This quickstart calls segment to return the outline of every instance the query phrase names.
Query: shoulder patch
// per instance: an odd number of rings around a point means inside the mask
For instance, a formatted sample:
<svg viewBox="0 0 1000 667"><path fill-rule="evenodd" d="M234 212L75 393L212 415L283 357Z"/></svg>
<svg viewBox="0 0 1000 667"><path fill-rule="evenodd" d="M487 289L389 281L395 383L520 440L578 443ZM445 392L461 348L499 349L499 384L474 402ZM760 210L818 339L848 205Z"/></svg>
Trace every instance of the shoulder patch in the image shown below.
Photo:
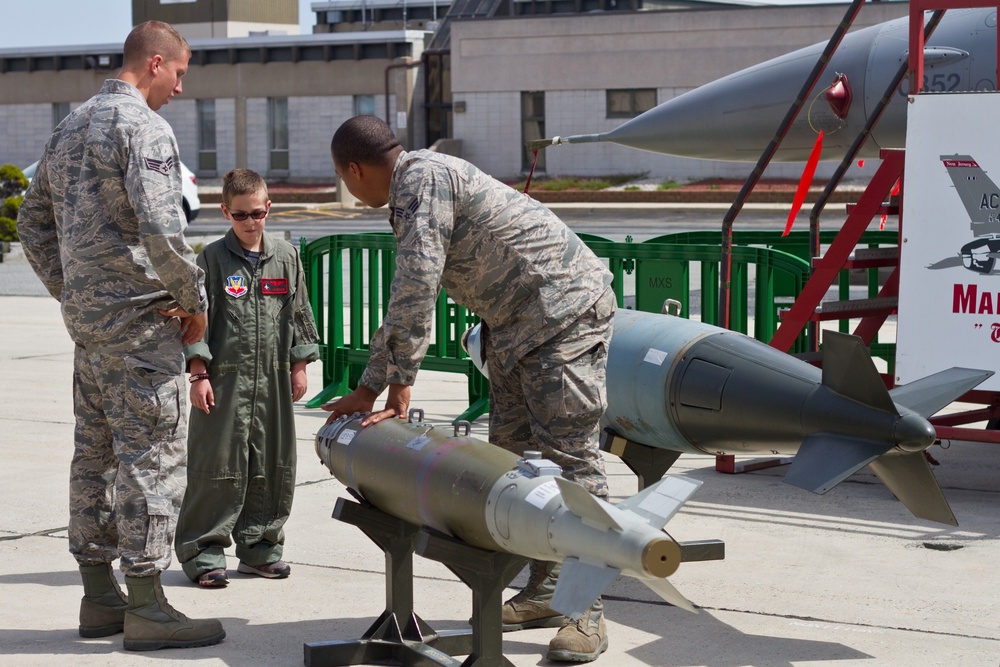
<svg viewBox="0 0 1000 667"><path fill-rule="evenodd" d="M248 290L245 277L238 275L227 276L226 283L224 290L227 294L233 297L238 298L247 294Z"/></svg>
<svg viewBox="0 0 1000 667"><path fill-rule="evenodd" d="M415 197L411 199L406 207L396 206L393 211L394 215L405 220L410 220L419 208L420 204L419 200Z"/></svg>
<svg viewBox="0 0 1000 667"><path fill-rule="evenodd" d="M146 168L149 170L166 175L169 175L173 170L175 162L172 156L164 160L160 160L147 157L143 158Z"/></svg>

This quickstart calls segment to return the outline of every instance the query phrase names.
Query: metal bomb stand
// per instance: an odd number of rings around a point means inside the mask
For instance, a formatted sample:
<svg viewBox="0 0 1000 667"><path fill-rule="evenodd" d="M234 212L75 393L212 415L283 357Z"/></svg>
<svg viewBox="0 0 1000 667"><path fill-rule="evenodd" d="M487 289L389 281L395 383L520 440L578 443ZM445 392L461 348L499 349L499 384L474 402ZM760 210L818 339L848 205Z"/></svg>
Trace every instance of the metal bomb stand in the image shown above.
<svg viewBox="0 0 1000 667"><path fill-rule="evenodd" d="M346 665L381 664L409 666L478 667L514 667L502 654L501 612L503 591L525 565L528 559L516 555L490 551L474 547L427 527L418 526L380 511L349 489L358 502L338 498L332 518L357 526L384 552L386 567L386 609L359 640L313 642L304 644L304 664L310 667L328 667ZM413 611L413 557L414 553L443 564L472 590L473 608L470 630L435 631ZM462 429L468 434L470 426L466 421L455 425L455 436ZM452 656L467 656L464 661Z"/></svg>

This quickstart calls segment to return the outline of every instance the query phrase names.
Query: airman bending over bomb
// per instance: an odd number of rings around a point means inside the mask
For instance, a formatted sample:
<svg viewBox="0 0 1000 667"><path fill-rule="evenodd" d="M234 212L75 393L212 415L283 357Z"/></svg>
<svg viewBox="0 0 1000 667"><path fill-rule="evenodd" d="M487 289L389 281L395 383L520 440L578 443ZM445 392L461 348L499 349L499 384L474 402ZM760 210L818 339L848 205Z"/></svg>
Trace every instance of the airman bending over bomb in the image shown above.
<svg viewBox="0 0 1000 667"><path fill-rule="evenodd" d="M26 257L51 295L60 301L65 325L75 344L74 375L75 448L70 471L69 547L80 568L84 586L78 633L84 637L104 637L124 631L124 649L139 650L212 645L226 635L218 619L193 620L169 606L160 583L160 572L168 567L177 514L184 494L187 426L182 344L199 341L207 325L204 278L185 239L178 149L171 127L155 112L181 91L191 52L184 38L168 24L151 20L134 28L125 41L123 65L116 78L105 81L100 91L61 122L47 144L18 216L18 229ZM110 565L119 556L129 596L125 599Z"/></svg>
<svg viewBox="0 0 1000 667"><path fill-rule="evenodd" d="M405 151L385 122L369 115L348 119L334 134L331 147L335 170L350 193L374 209L386 205L398 247L396 267L387 313L370 343L371 357L355 391L324 406L333 420L345 414L371 411L379 395L388 388L386 407L363 420L363 426L407 413L412 385L429 344L436 300L440 289L482 318L485 355L490 371L490 442L518 454L535 449L562 467L564 477L585 485L594 495L607 500L608 490L598 443L598 423L606 406L605 369L615 301L609 270L564 223L540 203L490 177L464 160L423 150ZM558 572L554 563L531 561L528 586L503 606L504 629L561 627L549 644L548 659L582 662L596 659L608 646L600 597L575 623L549 607Z"/></svg>

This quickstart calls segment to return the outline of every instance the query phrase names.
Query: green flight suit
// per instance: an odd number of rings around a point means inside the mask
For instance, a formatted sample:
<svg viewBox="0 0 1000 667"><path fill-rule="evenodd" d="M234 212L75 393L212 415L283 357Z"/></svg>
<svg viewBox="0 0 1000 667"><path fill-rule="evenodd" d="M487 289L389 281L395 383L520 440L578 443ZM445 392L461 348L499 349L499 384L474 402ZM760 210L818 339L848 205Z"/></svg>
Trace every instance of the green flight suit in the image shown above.
<svg viewBox="0 0 1000 667"><path fill-rule="evenodd" d="M290 373L292 363L318 359L318 336L305 286L302 265L295 247L264 232L261 254L256 269L246 258L232 229L224 238L207 245L196 261L205 270L210 319L203 341L185 347L186 360L205 359L216 402L209 414L192 408L188 441L188 484L176 532L176 552L186 574L193 580L208 571L226 567L224 551L235 540L237 558L253 567L281 560L284 540L283 526L290 513L295 483L296 443Z"/></svg>

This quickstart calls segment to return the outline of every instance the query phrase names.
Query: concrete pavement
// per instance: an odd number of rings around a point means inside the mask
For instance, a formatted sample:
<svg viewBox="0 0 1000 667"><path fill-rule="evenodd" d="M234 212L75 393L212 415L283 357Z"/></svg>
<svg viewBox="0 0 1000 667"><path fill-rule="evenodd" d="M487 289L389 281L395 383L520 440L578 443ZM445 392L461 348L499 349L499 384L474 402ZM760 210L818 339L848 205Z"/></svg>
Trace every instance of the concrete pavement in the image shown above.
<svg viewBox="0 0 1000 667"><path fill-rule="evenodd" d="M956 443L931 449L941 464L935 471L961 525L954 529L914 519L869 472L860 472L823 497L783 484L781 468L733 476L715 473L712 458L683 455L671 472L706 482L666 528L679 541L724 539L728 556L722 561L683 564L670 581L701 610L697 616L667 605L636 581L620 577L605 595L610 648L595 664L619 667L709 666L714 667L819 665L993 667L1000 665L1000 592L996 564L1000 542L1000 450L989 444ZM384 609L384 556L357 528L331 519L334 502L346 490L317 462L312 440L326 413L297 409L299 456L295 505L287 529L286 559L294 569L290 579L269 581L235 573L236 558L230 558L231 586L222 590L199 590L173 565L163 576L170 602L192 617L221 617L229 636L220 646L133 654L122 650L120 636L86 641L77 635L77 612L82 589L74 562L67 550L67 481L73 429L70 383L73 350L53 299L39 296L0 296L0 507L0 666L166 664L247 666L302 665L304 642L358 639ZM416 557L415 612L436 630L464 629L471 612L470 592L443 565ZM429 422L446 424L464 408L465 385L457 376L424 371L413 391L413 405L424 409ZM553 629L505 634L504 654L516 667L549 664L542 656ZM619 460L607 459L613 502L619 502L636 491L636 479ZM27 287L11 288L17 261L0 264L0 294L22 293ZM310 365L310 396L320 389L320 367ZM478 420L473 433L485 438L485 419ZM523 586L523 572L512 585Z"/></svg>

